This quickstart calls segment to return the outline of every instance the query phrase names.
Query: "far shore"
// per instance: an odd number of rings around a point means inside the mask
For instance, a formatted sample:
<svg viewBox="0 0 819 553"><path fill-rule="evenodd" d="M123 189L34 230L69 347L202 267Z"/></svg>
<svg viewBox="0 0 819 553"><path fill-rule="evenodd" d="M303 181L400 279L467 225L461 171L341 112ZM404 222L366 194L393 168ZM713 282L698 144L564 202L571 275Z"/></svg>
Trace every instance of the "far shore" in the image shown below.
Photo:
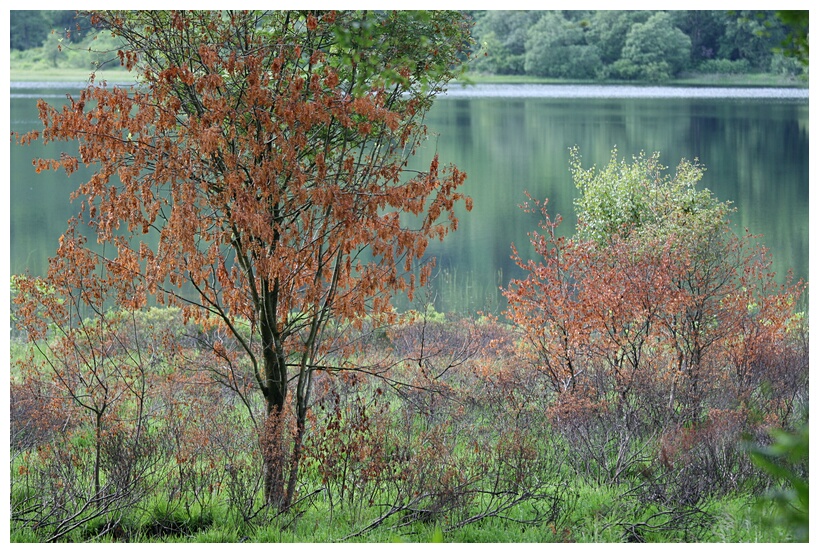
<svg viewBox="0 0 819 553"><path fill-rule="evenodd" d="M769 87L808 88L808 83L771 74L706 75L708 74L689 75L661 83L653 83L637 81L606 81L588 80L584 81L540 78L523 75L491 75L470 73L457 81L472 84L550 84L625 85L685 86L752 87ZM17 69L11 68L10 73L10 82L87 82L91 71L77 68L58 68L45 70ZM95 81L121 82L126 81L130 82L133 78L132 74L120 69L104 69L96 72Z"/></svg>

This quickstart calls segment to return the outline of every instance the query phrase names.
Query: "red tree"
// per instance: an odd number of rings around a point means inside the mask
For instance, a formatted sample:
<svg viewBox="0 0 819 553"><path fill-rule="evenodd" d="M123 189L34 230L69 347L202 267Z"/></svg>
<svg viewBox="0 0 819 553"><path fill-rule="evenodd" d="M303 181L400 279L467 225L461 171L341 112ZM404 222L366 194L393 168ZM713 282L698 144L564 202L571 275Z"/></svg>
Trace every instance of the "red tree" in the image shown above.
<svg viewBox="0 0 819 553"><path fill-rule="evenodd" d="M109 29L129 46L117 55L139 82L132 90L93 83L61 110L38 102L44 130L21 137L20 141L78 141L80 156L35 161L36 169L76 170L80 163L94 166L94 175L71 196L83 199L80 217L72 221L46 279L56 286L73 288L81 276L124 308L140 308L154 295L159 302L184 306L187 317L226 325L252 365L258 388L265 398L267 420L264 432L268 500L287 507L293 494L313 370L325 368L323 334L328 325L355 323L365 316L391 316L390 297L399 290L412 295L417 280L412 270L432 238L441 238L458 224L452 212L457 201L471 202L457 191L466 175L452 166L442 169L436 157L426 172L406 175L406 162L426 133L422 117L453 75L468 45L468 27L462 15L452 12L135 12L92 13L93 24ZM284 416L291 396L298 428L289 460L284 446ZM112 256L91 254L80 239L81 221L88 226ZM421 285L429 272L420 271Z"/></svg>

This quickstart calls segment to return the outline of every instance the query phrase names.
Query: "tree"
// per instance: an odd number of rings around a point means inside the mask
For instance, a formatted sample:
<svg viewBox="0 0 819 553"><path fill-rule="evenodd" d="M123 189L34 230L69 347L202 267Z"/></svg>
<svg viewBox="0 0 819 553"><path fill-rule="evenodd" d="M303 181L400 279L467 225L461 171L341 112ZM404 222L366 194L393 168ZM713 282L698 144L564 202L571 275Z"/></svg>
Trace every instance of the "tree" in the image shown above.
<svg viewBox="0 0 819 553"><path fill-rule="evenodd" d="M11 10L9 16L10 43L12 49L25 50L41 46L51 30L62 36L67 33L76 41L82 38L84 31L88 30L88 18L79 17L74 10Z"/></svg>
<svg viewBox="0 0 819 553"><path fill-rule="evenodd" d="M738 59L747 59L756 70L765 71L769 69L773 53L772 45L777 45L783 43L786 37L785 27L773 11L748 11L730 11L726 17L725 31L720 41L719 56L725 58L733 60Z"/></svg>
<svg viewBox="0 0 819 553"><path fill-rule="evenodd" d="M671 12L674 25L686 34L691 40L691 57L693 65L697 65L702 61L715 58L719 48L719 40L724 32L726 12L709 10L682 10Z"/></svg>
<svg viewBox="0 0 819 553"><path fill-rule="evenodd" d="M582 195L576 202L578 225L576 236L579 241L591 241L600 249L614 250L625 246L631 253L627 257L651 260L652 267L664 264L669 284L679 302L658 320L677 357L675 364L686 382L688 399L682 401L683 408L695 414L707 392L700 389L714 384L705 382L714 357L728 357L738 388L760 385L747 379L750 364L761 364L767 347L775 350L787 341L787 327L794 316L795 300L804 288L802 283L777 285L768 269L770 261L763 247L754 246L750 235L738 237L731 231L728 218L732 211L728 202L718 202L708 189L696 189L705 169L695 161L681 160L673 176L667 175L658 154L636 156L630 164L616 159L616 149L605 169L582 169L578 149L572 149L572 175ZM771 365L762 379L775 388L780 377ZM650 297L661 299L663 295L653 291ZM634 260L616 262L625 266Z"/></svg>
<svg viewBox="0 0 819 553"><path fill-rule="evenodd" d="M633 11L599 10L594 12L590 22L588 33L588 42L597 46L603 63L609 65L620 59L623 47L628 33L634 24L645 22L651 15L651 11Z"/></svg>
<svg viewBox="0 0 819 553"><path fill-rule="evenodd" d="M525 70L527 74L546 77L592 79L596 77L602 66L597 48L586 44L583 29L578 23L566 20L559 12L546 12L539 21L529 28L526 41Z"/></svg>
<svg viewBox="0 0 819 553"><path fill-rule="evenodd" d="M675 26L670 15L665 12L657 12L644 22L633 25L627 34L620 58L612 67L622 77L659 81L666 80L677 74L689 64L691 49L691 39Z"/></svg>
<svg viewBox="0 0 819 553"><path fill-rule="evenodd" d="M475 67L479 70L483 69L500 74L524 74L525 43L528 29L541 17L542 12L521 10L516 11L492 10L486 12L476 20L474 31L477 43L483 51L475 56Z"/></svg>
<svg viewBox="0 0 819 553"><path fill-rule="evenodd" d="M18 314L24 323L33 346L16 364L30 394L21 394L32 403L26 410L27 423L38 426L53 416L63 421L55 434L59 439L21 452L22 469L12 509L12 519L37 528L48 541L58 541L75 529L96 520L107 518L109 525L128 508L138 503L155 488L160 473L157 443L162 441L159 430L148 435L160 408L148 392L156 386L153 370L167 354L163 333L157 332L149 339L140 336L133 313L101 311L94 300L95 290L84 287L82 279L74 281L75 288L67 292L63 286L47 285L37 279L17 278L14 284L27 301ZM35 307L37 312L24 312Z"/></svg>
<svg viewBox="0 0 819 553"><path fill-rule="evenodd" d="M789 30L788 34L782 44L786 56L796 58L803 66L807 67L809 63L809 11L803 11L793 10L791 11L779 11L775 14Z"/></svg>
<svg viewBox="0 0 819 553"><path fill-rule="evenodd" d="M14 50L23 50L39 46L46 38L50 29L50 23L46 16L45 12L37 10L11 10L9 14L9 19L10 35L10 47Z"/></svg>
<svg viewBox="0 0 819 553"><path fill-rule="evenodd" d="M267 501L286 509L293 498L314 371L351 368L326 359L332 345L325 334L328 328L360 324L364 317L392 319L390 296L402 292L410 294L429 277L429 266L412 273L430 239L441 238L458 224L452 213L456 202L472 203L457 191L466 175L453 166L442 167L435 156L428 171L407 175L406 162L426 133L423 116L454 74L469 46L467 22L456 12L315 12L107 11L92 14L93 24L112 31L129 45L117 53L123 65L138 76L139 86L129 90L92 83L60 111L39 101L43 130L20 137L20 142L66 140L79 142L79 157L64 155L58 160L35 160L36 170L63 168L69 175L82 163L95 166L94 175L71 195L82 200L81 214L71 221L46 279L67 291L81 280L122 308L138 309L152 296L160 303L182 305L187 319L225 327L252 366L258 390L264 398L266 419L260 440L264 449ZM107 249L96 254L84 245L82 221ZM289 412L296 418L289 456L286 422ZM216 354L226 345L215 343Z"/></svg>

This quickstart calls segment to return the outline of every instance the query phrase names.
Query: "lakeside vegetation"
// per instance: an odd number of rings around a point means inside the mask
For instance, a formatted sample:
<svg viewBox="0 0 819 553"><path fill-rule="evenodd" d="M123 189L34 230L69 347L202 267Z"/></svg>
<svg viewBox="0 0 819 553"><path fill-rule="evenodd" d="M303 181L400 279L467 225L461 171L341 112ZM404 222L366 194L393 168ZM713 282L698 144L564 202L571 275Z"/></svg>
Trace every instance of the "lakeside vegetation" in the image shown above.
<svg viewBox="0 0 819 553"><path fill-rule="evenodd" d="M767 73L741 74L709 73L685 73L672 80L660 84L660 86L704 86L727 87L781 87L808 88L808 83L803 79ZM466 73L462 81L468 84L543 84L559 85L564 84L597 85L658 85L658 83L646 81L607 80L603 82L595 80L581 80L535 77L523 75L495 75L476 73Z"/></svg>
<svg viewBox="0 0 819 553"><path fill-rule="evenodd" d="M801 79L795 79L767 73L737 75L713 74L683 75L671 82L665 84L671 86L688 86L781 87L808 88L807 82ZM60 68L45 70L12 68L10 75L10 82L86 82L89 77L89 71L84 69L70 68ZM467 73L460 79L456 79L449 87L457 86L461 82L468 85L477 84L589 84L600 85L599 81L577 81L573 80L509 75L492 75L477 73ZM128 73L117 69L104 69L96 72L97 82L105 81L116 82L120 79L128 79ZM645 82L636 81L608 81L604 84L650 84Z"/></svg>
<svg viewBox="0 0 819 553"><path fill-rule="evenodd" d="M370 335L361 365L390 360L395 364L379 378L328 373L319 374L304 468L294 509L284 514L264 506L257 466L260 452L241 390L231 390L211 378L218 374L201 370L208 365L207 343L218 335L184 323L178 309L156 308L124 318L108 315L105 331L121 347L141 343L143 373L134 381L134 360L122 349L98 360L110 367L95 374L119 392L105 413L101 493L94 493L93 412L51 382L44 356L16 338L12 338L11 412L11 543L57 541L200 543L217 542L588 542L780 542L805 540L806 512L799 510L800 498L783 496L783 506L763 494L785 480L756 468L748 456L752 443L743 441L740 428L713 417L684 431L675 444L657 434L629 442L630 460L615 470L614 462L619 441L602 426L596 427L606 455L599 457L565 433L538 394L549 386L512 356L514 341L511 327L493 320L478 321L422 310L416 320ZM427 367L447 374L437 379L422 375L413 359L423 338L434 349ZM779 466L805 476L806 457L789 460L781 453L770 457ZM680 448L666 462L655 456L661 443ZM39 375L21 368L28 357L38 358L43 370ZM163 340L171 339L178 355L158 355ZM235 376L248 379L247 365L241 364ZM133 393L141 387L151 392L143 396ZM133 366L125 374L114 365ZM116 382L127 373L133 379Z"/></svg>
<svg viewBox="0 0 819 553"><path fill-rule="evenodd" d="M467 542L707 542L808 541L809 320L801 308L805 282L776 283L767 250L730 230L731 206L698 186L705 167L683 159L670 174L657 153L622 160L615 149L607 167L585 167L576 148L569 167L578 191L576 228L564 237L546 199L534 198L523 209L540 214L540 227L530 234L534 258L509 251L526 275L501 290L510 306L502 317L436 312L411 272L430 241L457 229L453 206L472 202L457 191L465 175L435 158L427 169L401 179L407 156L426 136L416 127L470 46L468 21L458 12L237 13L99 12L94 23L113 29L128 43L121 57L129 69L141 68L152 86L137 95L89 86L62 111L40 104L45 131L15 136L22 145L37 140L80 141L82 156L36 161L36 170L75 170L80 162L95 166L94 178L78 188L82 214L101 243L111 244L101 255L88 249L78 221L72 219L44 278L13 277L10 394L10 521L12 542L322 542L452 541ZM408 290L415 309L397 314L388 298ZM417 228L403 226L399 213L419 218ZM572 12L549 12L567 22ZM141 238L157 232L154 246Z"/></svg>
<svg viewBox="0 0 819 553"><path fill-rule="evenodd" d="M518 260L531 274L503 291L511 303L505 319L439 313L423 302L387 326L369 318L358 330L335 320L325 340L356 345L346 353L330 350L314 372L294 504L284 511L265 501L263 474L256 469L264 460L263 402L252 392L254 370L241 346L253 333L249 320L233 321L239 333L234 339L216 318L189 322L180 308L107 309L75 321L60 319L59 309L84 312L82 295L57 291L42 279L15 278L11 375L12 541L265 541L646 542L759 542L807 540L808 320L797 308L802 284L775 286L763 250L732 235L725 223L731 207L695 187L703 168L683 160L673 178L662 175L658 155L627 162L616 157L602 170L583 168L576 151L571 168L582 194L577 206L580 221L572 239L558 238L544 204L541 235L532 236L542 260ZM295 444L295 419L288 411L287 448Z"/></svg>

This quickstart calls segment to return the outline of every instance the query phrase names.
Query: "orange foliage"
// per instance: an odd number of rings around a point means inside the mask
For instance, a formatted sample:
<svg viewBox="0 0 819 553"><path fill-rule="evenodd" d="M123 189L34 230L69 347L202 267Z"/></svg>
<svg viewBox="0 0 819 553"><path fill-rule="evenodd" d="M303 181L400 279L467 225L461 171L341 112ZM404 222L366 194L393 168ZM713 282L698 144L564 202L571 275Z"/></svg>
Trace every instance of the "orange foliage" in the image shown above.
<svg viewBox="0 0 819 553"><path fill-rule="evenodd" d="M717 236L710 241L710 251L694 249L678 237L631 239L614 236L606 245L556 236L558 222L550 219L543 204L538 206L544 214L543 233L532 233L532 242L541 261L522 261L515 252L517 263L529 273L528 278L512 282L505 294L509 301L508 317L522 330L525 342L521 350L533 367L549 376L553 392L561 396L553 411L566 417L573 408L579 416L592 405L603 405L620 413L643 413L651 424L678 424L703 418L705 408L743 409L751 397L766 414L781 409L782 400L792 406L793 386L805 367L778 367L772 360L792 349L795 303L805 284L776 284L764 249L750 246L751 237ZM771 392L767 398L760 397L759 386L764 382Z"/></svg>

